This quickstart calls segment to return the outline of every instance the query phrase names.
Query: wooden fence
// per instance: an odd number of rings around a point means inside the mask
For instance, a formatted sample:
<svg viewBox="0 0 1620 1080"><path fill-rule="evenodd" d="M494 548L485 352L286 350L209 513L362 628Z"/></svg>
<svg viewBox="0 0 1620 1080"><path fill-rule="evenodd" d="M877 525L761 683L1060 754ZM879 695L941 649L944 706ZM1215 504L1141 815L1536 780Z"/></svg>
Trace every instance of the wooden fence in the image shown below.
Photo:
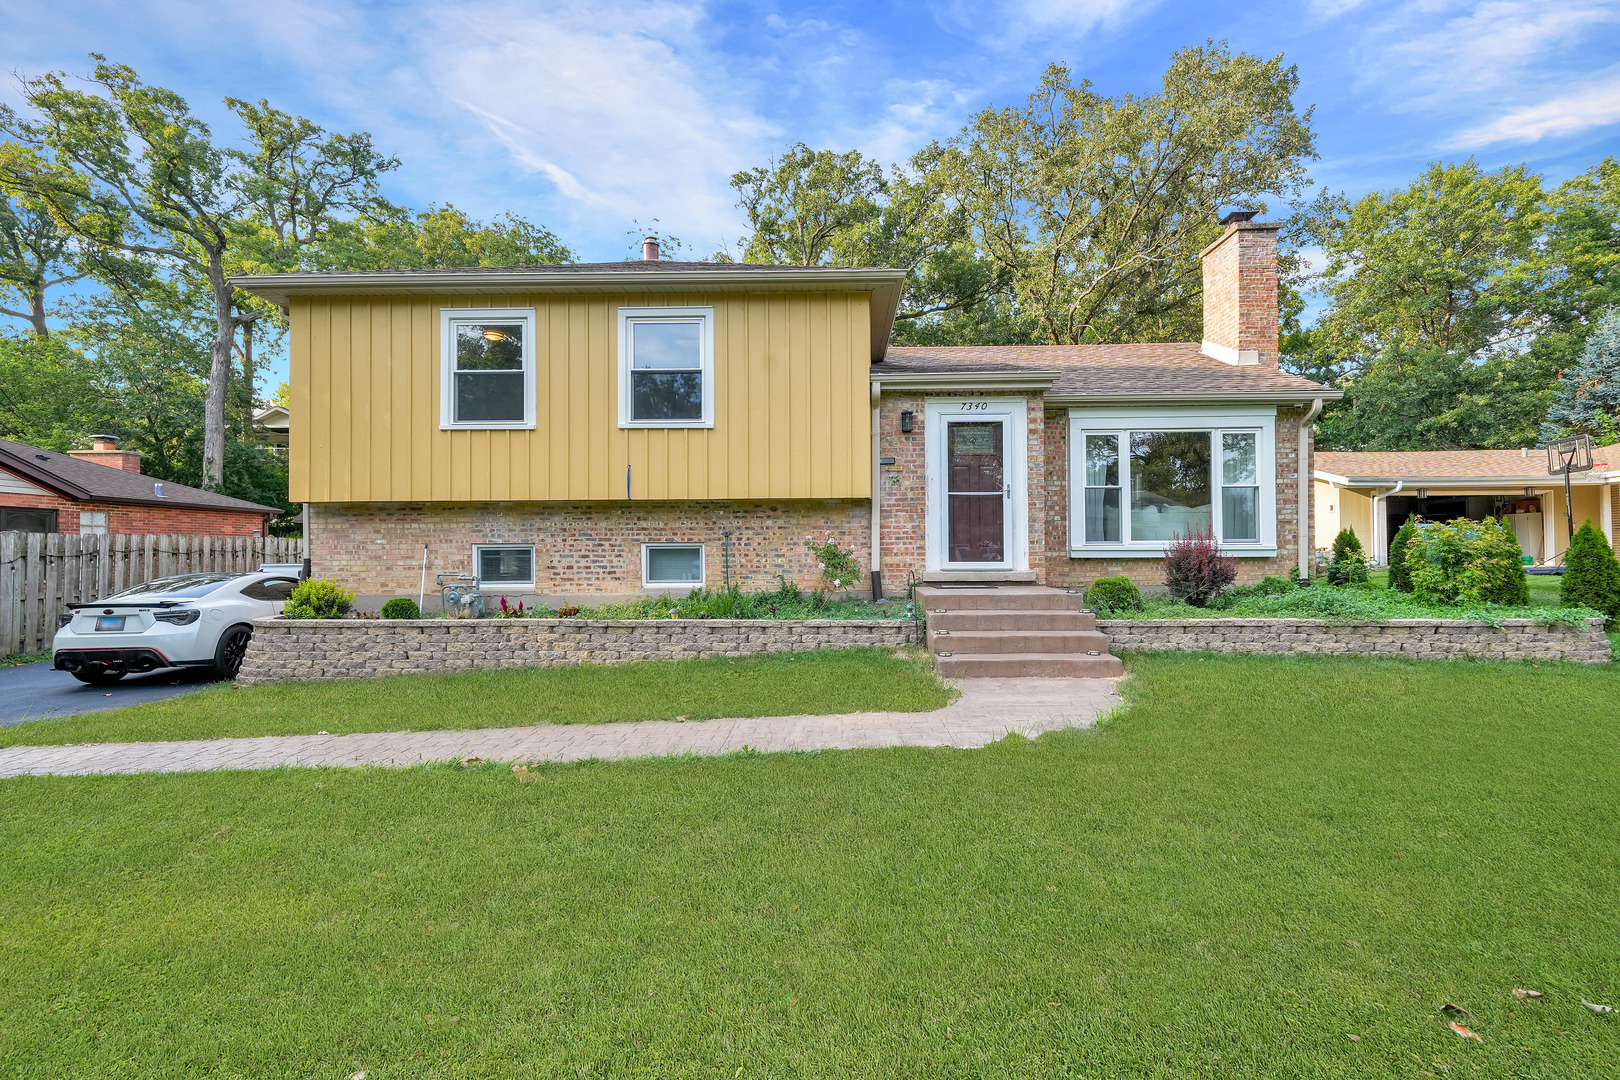
<svg viewBox="0 0 1620 1080"><path fill-rule="evenodd" d="M92 602L152 579L183 573L255 571L264 562L298 563L304 557L301 538L168 535L90 535L0 532L0 654L39 654L49 650L63 604Z"/></svg>

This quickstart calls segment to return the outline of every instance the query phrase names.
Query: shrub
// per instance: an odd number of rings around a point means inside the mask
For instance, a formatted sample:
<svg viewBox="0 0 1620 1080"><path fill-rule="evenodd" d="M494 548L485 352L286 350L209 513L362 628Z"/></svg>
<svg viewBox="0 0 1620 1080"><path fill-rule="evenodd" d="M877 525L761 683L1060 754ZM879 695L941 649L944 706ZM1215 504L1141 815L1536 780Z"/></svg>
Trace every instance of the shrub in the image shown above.
<svg viewBox="0 0 1620 1080"><path fill-rule="evenodd" d="M1093 611L1102 614L1110 614L1123 611L1141 611L1143 606L1143 597L1138 587L1124 575L1098 578L1084 592L1084 604Z"/></svg>
<svg viewBox="0 0 1620 1080"><path fill-rule="evenodd" d="M1192 606L1202 607L1233 582L1236 576L1236 559L1220 555L1218 544L1211 531L1195 530L1189 535L1173 537L1166 550L1165 563L1166 584L1171 594Z"/></svg>
<svg viewBox="0 0 1620 1080"><path fill-rule="evenodd" d="M1241 603L1271 597L1283 596L1298 591L1299 586L1291 579L1275 575L1268 575L1257 583L1229 588L1222 592L1207 605L1215 610L1227 610Z"/></svg>
<svg viewBox="0 0 1620 1080"><path fill-rule="evenodd" d="M1418 518L1408 517L1391 540L1388 561L1389 572L1388 579L1388 589L1408 593L1413 592L1413 587L1410 568L1408 564L1409 546L1413 537L1417 534Z"/></svg>
<svg viewBox="0 0 1620 1080"><path fill-rule="evenodd" d="M421 612L417 602L411 599L401 597L392 599L385 603L381 610L381 617L385 619L421 619Z"/></svg>
<svg viewBox="0 0 1620 1080"><path fill-rule="evenodd" d="M1565 571L1561 583L1561 600L1566 607L1585 606L1601 612L1610 620L1620 618L1620 564L1611 545L1589 519L1577 531L1566 552L1564 562Z"/></svg>
<svg viewBox="0 0 1620 1080"><path fill-rule="evenodd" d="M1293 591L1300 586L1291 578L1278 575L1267 575L1261 579L1257 586L1262 590L1262 595L1275 596L1285 595Z"/></svg>
<svg viewBox="0 0 1620 1080"><path fill-rule="evenodd" d="M1414 593L1420 600L1449 605L1472 605L1485 603L1524 605L1529 601L1528 582L1521 560L1521 548L1511 528L1491 517L1479 522L1461 518L1445 523L1423 523L1417 526L1406 555Z"/></svg>
<svg viewBox="0 0 1620 1080"><path fill-rule="evenodd" d="M858 587L861 576L860 568L854 557L853 549L844 549L830 538L823 544L817 544L812 540L806 540L806 546L821 566L824 583L830 588Z"/></svg>
<svg viewBox="0 0 1620 1080"><path fill-rule="evenodd" d="M1351 529L1345 527L1335 538L1326 574L1329 584L1338 586L1367 583L1368 579L1367 561L1360 541Z"/></svg>
<svg viewBox="0 0 1620 1080"><path fill-rule="evenodd" d="M324 579L309 579L302 582L293 590L284 606L283 617L290 619L325 619L342 618L350 612L354 601L354 594L343 589L335 582Z"/></svg>

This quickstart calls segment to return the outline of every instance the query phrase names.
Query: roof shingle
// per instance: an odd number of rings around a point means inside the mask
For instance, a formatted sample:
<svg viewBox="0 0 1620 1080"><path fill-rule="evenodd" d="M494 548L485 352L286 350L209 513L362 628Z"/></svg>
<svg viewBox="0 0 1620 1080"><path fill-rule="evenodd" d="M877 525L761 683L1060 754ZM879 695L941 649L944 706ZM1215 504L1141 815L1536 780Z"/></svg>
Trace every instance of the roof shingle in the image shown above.
<svg viewBox="0 0 1620 1080"><path fill-rule="evenodd" d="M262 505L170 481L155 481L151 476L135 473L0 438L0 466L77 500L171 507L280 514L279 508ZM154 493L154 483L162 483L164 495L158 498Z"/></svg>
<svg viewBox="0 0 1620 1080"><path fill-rule="evenodd" d="M1548 479L1546 450L1536 448L1523 449L1424 451L1318 451L1315 456L1316 470L1356 480L1454 478L1461 479L1496 478L1544 481ZM1594 462L1598 469L1620 468L1620 444L1594 449Z"/></svg>

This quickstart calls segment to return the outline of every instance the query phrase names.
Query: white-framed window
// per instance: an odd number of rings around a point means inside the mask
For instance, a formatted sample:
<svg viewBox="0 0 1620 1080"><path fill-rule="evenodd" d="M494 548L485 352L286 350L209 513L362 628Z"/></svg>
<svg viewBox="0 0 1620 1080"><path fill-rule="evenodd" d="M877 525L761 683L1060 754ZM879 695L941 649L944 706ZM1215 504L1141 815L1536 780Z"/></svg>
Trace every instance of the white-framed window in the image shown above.
<svg viewBox="0 0 1620 1080"><path fill-rule="evenodd" d="M1158 556L1175 537L1210 531L1230 555L1270 556L1276 553L1275 407L1253 408L1070 410L1070 553L1072 557Z"/></svg>
<svg viewBox="0 0 1620 1080"><path fill-rule="evenodd" d="M475 575L482 586L533 586L535 581L534 566L534 547L525 545L476 545L474 549L474 561Z"/></svg>
<svg viewBox="0 0 1620 1080"><path fill-rule="evenodd" d="M703 544L659 543L642 544L643 585L647 588L665 588L694 589L703 588L705 584L705 549Z"/></svg>
<svg viewBox="0 0 1620 1080"><path fill-rule="evenodd" d="M714 310L706 307L624 307L618 309L619 381L620 428L714 427Z"/></svg>
<svg viewBox="0 0 1620 1080"><path fill-rule="evenodd" d="M81 511L79 515L79 531L81 535L105 535L109 532L108 513L104 511Z"/></svg>
<svg viewBox="0 0 1620 1080"><path fill-rule="evenodd" d="M533 429L536 425L535 309L529 308L445 309L441 309L441 429Z"/></svg>

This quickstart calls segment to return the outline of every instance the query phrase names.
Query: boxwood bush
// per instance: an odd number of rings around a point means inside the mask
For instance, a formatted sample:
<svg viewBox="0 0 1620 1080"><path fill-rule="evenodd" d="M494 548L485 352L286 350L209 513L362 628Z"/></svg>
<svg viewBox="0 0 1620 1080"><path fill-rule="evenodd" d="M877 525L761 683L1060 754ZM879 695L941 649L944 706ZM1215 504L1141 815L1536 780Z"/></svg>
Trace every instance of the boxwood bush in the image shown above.
<svg viewBox="0 0 1620 1080"><path fill-rule="evenodd" d="M345 590L335 582L324 579L310 579L302 582L293 590L284 606L283 617L290 619L332 619L344 617L352 610L354 594Z"/></svg>
<svg viewBox="0 0 1620 1080"><path fill-rule="evenodd" d="M1111 576L1097 579L1086 589L1083 599L1086 607L1099 614L1112 614L1124 611L1141 611L1143 606L1143 597L1138 587L1125 576Z"/></svg>
<svg viewBox="0 0 1620 1080"><path fill-rule="evenodd" d="M421 611L416 601L408 598L400 597L389 600L381 607L381 617L385 619L421 619Z"/></svg>

